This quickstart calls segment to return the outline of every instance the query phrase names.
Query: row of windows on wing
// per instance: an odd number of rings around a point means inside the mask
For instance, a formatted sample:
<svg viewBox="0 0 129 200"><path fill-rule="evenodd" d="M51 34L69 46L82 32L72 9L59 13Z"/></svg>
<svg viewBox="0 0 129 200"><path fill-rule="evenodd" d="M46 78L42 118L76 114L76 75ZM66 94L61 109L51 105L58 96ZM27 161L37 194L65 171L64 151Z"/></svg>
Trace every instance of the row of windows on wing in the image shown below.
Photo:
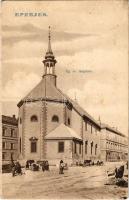
<svg viewBox="0 0 129 200"><path fill-rule="evenodd" d="M91 133L97 133L97 128L92 124L87 121L85 123L85 131L87 131Z"/></svg>
<svg viewBox="0 0 129 200"><path fill-rule="evenodd" d="M31 116L30 121L33 122L37 122L38 121L38 117L36 115L32 115L34 116ZM53 122L59 122L59 117L56 115L54 115L51 120ZM68 123L70 126L70 119L68 117ZM21 117L19 120L21 125L22 122Z"/></svg>
<svg viewBox="0 0 129 200"><path fill-rule="evenodd" d="M124 146L123 145L114 143L108 142L106 142L107 146L109 145L112 146L113 149L113 146L120 147L120 148Z"/></svg>
<svg viewBox="0 0 129 200"><path fill-rule="evenodd" d="M10 137L8 136L12 137L16 137L17 136L15 130L16 129L11 129L4 127L2 130L2 136L6 136Z"/></svg>

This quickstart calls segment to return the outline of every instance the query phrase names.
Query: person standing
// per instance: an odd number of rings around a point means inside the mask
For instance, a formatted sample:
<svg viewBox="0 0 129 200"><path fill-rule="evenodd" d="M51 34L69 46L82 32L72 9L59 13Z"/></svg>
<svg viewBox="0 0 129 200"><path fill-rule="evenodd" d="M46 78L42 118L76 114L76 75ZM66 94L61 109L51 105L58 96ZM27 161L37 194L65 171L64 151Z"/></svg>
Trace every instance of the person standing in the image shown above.
<svg viewBox="0 0 129 200"><path fill-rule="evenodd" d="M64 171L64 165L63 160L60 161L59 170L59 174L64 174L63 169Z"/></svg>

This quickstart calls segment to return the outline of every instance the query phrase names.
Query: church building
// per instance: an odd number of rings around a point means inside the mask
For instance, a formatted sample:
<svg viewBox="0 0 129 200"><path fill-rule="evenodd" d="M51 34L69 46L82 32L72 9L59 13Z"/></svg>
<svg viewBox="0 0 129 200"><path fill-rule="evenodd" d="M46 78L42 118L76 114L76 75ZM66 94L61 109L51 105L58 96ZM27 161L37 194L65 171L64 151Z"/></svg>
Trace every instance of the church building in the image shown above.
<svg viewBox="0 0 129 200"><path fill-rule="evenodd" d="M50 29L49 27L48 45L48 49L46 53L45 57L43 61L44 69L44 73L39 84L34 87L18 104L19 110L19 119L18 123L19 131L19 141L18 139L19 147L19 157L25 160L31 159L38 160L42 160L47 159L51 163L58 163L62 159L69 164L89 159L95 160L100 159L100 133L101 127L99 123L94 119L75 101L71 99L59 89L57 85L56 66L57 61L56 60L51 47L51 42Z"/></svg>

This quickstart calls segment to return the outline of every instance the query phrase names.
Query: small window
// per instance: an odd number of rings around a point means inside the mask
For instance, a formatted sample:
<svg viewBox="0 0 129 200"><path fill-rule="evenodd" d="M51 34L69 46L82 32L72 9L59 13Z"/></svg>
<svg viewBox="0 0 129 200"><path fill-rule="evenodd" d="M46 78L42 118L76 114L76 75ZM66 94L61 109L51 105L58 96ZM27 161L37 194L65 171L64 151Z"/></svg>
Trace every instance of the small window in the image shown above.
<svg viewBox="0 0 129 200"><path fill-rule="evenodd" d="M52 122L59 122L59 119L57 115L54 115L52 118Z"/></svg>
<svg viewBox="0 0 129 200"><path fill-rule="evenodd" d="M68 118L68 125L70 125L70 118Z"/></svg>
<svg viewBox="0 0 129 200"><path fill-rule="evenodd" d="M59 142L58 145L58 152L60 153L64 152L64 142Z"/></svg>
<svg viewBox="0 0 129 200"><path fill-rule="evenodd" d="M32 142L31 143L31 153L36 153L37 149L37 143L38 142L34 141Z"/></svg>
<svg viewBox="0 0 129 200"><path fill-rule="evenodd" d="M34 116L31 116L31 122L37 122L38 120L37 116L36 115L32 115Z"/></svg>

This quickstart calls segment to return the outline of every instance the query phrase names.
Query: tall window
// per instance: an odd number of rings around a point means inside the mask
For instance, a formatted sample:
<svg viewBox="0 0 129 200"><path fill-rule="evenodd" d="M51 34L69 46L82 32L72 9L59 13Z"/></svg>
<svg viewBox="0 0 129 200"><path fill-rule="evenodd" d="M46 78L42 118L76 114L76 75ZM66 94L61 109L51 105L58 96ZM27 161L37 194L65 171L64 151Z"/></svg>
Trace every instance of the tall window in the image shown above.
<svg viewBox="0 0 129 200"><path fill-rule="evenodd" d="M37 142L35 141L31 141L31 153L36 153L37 149Z"/></svg>
<svg viewBox="0 0 129 200"><path fill-rule="evenodd" d="M22 120L20 116L19 120L20 124L22 124Z"/></svg>
<svg viewBox="0 0 129 200"><path fill-rule="evenodd" d="M52 118L52 122L59 122L59 119L57 115L54 115Z"/></svg>
<svg viewBox="0 0 129 200"><path fill-rule="evenodd" d="M81 154L81 147L82 147L81 143L79 143L79 154Z"/></svg>
<svg viewBox="0 0 129 200"><path fill-rule="evenodd" d="M6 132L6 128L3 128L2 131L2 135L5 136Z"/></svg>
<svg viewBox="0 0 129 200"><path fill-rule="evenodd" d="M77 145L75 141L74 143L74 151L75 155L77 151L77 146L75 145Z"/></svg>
<svg viewBox="0 0 129 200"><path fill-rule="evenodd" d="M12 142L11 144L11 150L15 149L14 148L14 144Z"/></svg>
<svg viewBox="0 0 129 200"><path fill-rule="evenodd" d="M97 143L95 146L95 156L97 153Z"/></svg>
<svg viewBox="0 0 129 200"><path fill-rule="evenodd" d="M58 145L58 152L60 153L64 152L64 142L59 142Z"/></svg>
<svg viewBox="0 0 129 200"><path fill-rule="evenodd" d="M2 148L5 149L6 147L6 143L4 141L2 144Z"/></svg>
<svg viewBox="0 0 129 200"><path fill-rule="evenodd" d="M85 131L87 131L87 122L85 122Z"/></svg>
<svg viewBox="0 0 129 200"><path fill-rule="evenodd" d="M11 137L15 136L14 135L14 129L11 129Z"/></svg>
<svg viewBox="0 0 129 200"><path fill-rule="evenodd" d="M92 124L91 127L91 134L93 130Z"/></svg>
<svg viewBox="0 0 129 200"><path fill-rule="evenodd" d="M20 154L21 152L21 136L20 139L20 146L19 144L20 148Z"/></svg>
<svg viewBox="0 0 129 200"><path fill-rule="evenodd" d="M91 154L92 156L93 148L93 142L91 142Z"/></svg>
<svg viewBox="0 0 129 200"><path fill-rule="evenodd" d="M85 154L87 154L88 141L86 141L85 144Z"/></svg>
<svg viewBox="0 0 129 200"><path fill-rule="evenodd" d="M30 122L37 122L38 121L38 117L36 115L32 115L34 116L31 116L30 120L32 121Z"/></svg>
<svg viewBox="0 0 129 200"><path fill-rule="evenodd" d="M68 118L68 125L70 125L70 118Z"/></svg>
<svg viewBox="0 0 129 200"><path fill-rule="evenodd" d="M13 160L14 153L11 153L10 156L11 160Z"/></svg>
<svg viewBox="0 0 129 200"><path fill-rule="evenodd" d="M6 153L4 151L2 154L2 160L5 160L5 157Z"/></svg>

